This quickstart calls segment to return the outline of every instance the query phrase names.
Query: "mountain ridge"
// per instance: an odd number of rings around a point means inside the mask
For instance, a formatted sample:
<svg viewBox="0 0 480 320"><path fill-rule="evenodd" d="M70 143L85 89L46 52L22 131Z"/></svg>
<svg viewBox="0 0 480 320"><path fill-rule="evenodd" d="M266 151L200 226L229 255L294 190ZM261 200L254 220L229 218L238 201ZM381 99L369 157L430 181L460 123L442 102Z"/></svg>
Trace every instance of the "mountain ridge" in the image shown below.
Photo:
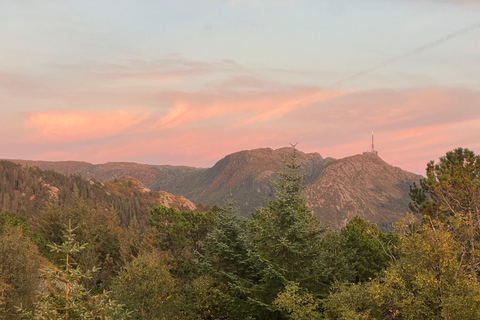
<svg viewBox="0 0 480 320"><path fill-rule="evenodd" d="M84 162L66 161L58 162L17 160L17 164L32 165L66 174L78 174L85 178L106 181L130 177L137 179L152 191L165 191L175 195L182 196L196 204L211 205L224 203L229 199L235 201L241 215L250 216L257 208L266 204L266 199L271 199L275 191L274 181L278 179L278 174L293 151L292 147L278 149L266 148L240 151L227 155L218 161L210 168L197 168L185 166L153 165L124 162L111 162L95 165ZM303 194L307 199L307 203L322 225L342 226L355 215L359 215L386 229L408 211L409 195L409 186L414 182L418 182L423 176L411 173L389 164L375 154L358 154L340 159L324 158L318 153L305 153L296 149L298 159L304 178L305 189Z"/></svg>

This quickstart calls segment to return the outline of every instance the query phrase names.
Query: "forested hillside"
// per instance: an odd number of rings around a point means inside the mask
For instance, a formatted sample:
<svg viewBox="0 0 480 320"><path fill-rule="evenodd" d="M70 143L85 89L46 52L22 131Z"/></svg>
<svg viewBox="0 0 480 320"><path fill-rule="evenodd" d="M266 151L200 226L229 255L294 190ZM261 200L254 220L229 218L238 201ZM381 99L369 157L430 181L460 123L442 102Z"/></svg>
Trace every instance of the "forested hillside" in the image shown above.
<svg viewBox="0 0 480 320"><path fill-rule="evenodd" d="M195 203L202 203L210 206L223 203L228 199L234 199L240 215L250 217L257 208L266 204L266 199L272 199L275 191L274 181L278 179L278 174L294 148L283 148L274 150L270 148L264 148L237 152L226 156L209 169L162 165L148 165L132 163L110 163L95 165L89 165L83 162L55 162L14 160L20 163L39 166L44 169L55 170L61 173L69 173L73 171L86 178L93 178L99 181L107 181L123 177L132 177L140 181L152 190L161 190L185 197ZM408 193L410 185L420 180L421 176L410 173L390 165L374 154L357 155L341 159L323 158L319 153L305 153L297 151L302 174L304 174L305 195L309 206L324 227L333 225L343 227L353 217L357 215L375 223L385 230L391 228L393 223L407 212L409 199Z"/></svg>
<svg viewBox="0 0 480 320"><path fill-rule="evenodd" d="M223 207L216 206L204 213L157 206L151 207L147 224L142 228L134 215L125 223L118 218L119 210L99 204L102 184L82 180L75 176L64 177L72 189L65 194L50 187L61 180L58 174L2 162L2 195L12 196L10 211L0 212L0 319L273 319L478 319L480 315L480 256L477 249L480 245L480 157L466 149L456 149L427 167L427 178L411 188L411 214L406 215L390 233L384 233L375 224L355 216L342 228L322 228L302 196L304 187L297 153L293 151L279 175L273 199L253 212L250 220L236 214L235 203L230 201ZM125 180L107 190L122 198L141 190L134 180Z"/></svg>
<svg viewBox="0 0 480 320"><path fill-rule="evenodd" d="M63 175L50 170L43 171L37 167L26 165L22 166L8 161L0 161L0 208L4 211L11 211L16 212L22 217L29 219L37 218L39 213L44 212L53 206L61 208L66 207L74 207L80 199L89 207L97 209L102 208L113 209L123 225L127 225L134 216L146 225L148 219L149 210L155 205L173 206L178 209L196 210L195 205L186 199L163 192L152 192L136 179L130 178L122 178L107 182L101 182L94 180L87 180L78 175Z"/></svg>

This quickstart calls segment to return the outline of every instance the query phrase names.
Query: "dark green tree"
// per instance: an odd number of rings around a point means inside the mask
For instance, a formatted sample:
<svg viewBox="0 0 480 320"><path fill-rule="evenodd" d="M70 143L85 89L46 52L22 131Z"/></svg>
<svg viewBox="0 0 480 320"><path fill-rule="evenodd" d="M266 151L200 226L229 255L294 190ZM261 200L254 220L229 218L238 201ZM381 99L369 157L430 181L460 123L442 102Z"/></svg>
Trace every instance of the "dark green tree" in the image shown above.
<svg viewBox="0 0 480 320"><path fill-rule="evenodd" d="M269 201L266 207L258 209L251 220L243 222L231 215L226 214L222 216L217 228L207 237L205 247L205 262L221 282L217 287L220 290L225 287L229 289L223 292L223 299L228 305L229 318L246 319L288 319L292 317L284 304L275 303L285 292L287 286L297 282L301 295L307 297L311 293L316 300L320 294L327 294L331 271L326 267L322 245L323 231L307 206L305 200L301 195L303 187L295 149L290 160L286 161L284 170L279 173L280 177L274 199Z"/></svg>
<svg viewBox="0 0 480 320"><path fill-rule="evenodd" d="M146 242L154 248L168 254L173 266L172 271L179 278L185 279L191 275L194 271L196 260L195 252L199 250L202 241L215 226L215 214L213 210L205 213L198 213L190 211L179 211L174 208L169 208L162 206L156 206L151 211L151 216L149 221L150 229Z"/></svg>
<svg viewBox="0 0 480 320"><path fill-rule="evenodd" d="M213 207L216 211L216 228L202 241L200 262L199 266L202 276L194 281L190 286L193 297L187 296L188 301L197 301L188 312L192 315L197 315L199 319L248 319L252 312L248 301L250 294L249 289L262 279L263 266L259 264L249 239L248 226L249 221L236 214L232 206L220 208ZM208 310L204 307L208 305Z"/></svg>
<svg viewBox="0 0 480 320"><path fill-rule="evenodd" d="M398 243L398 238L392 234L384 234L376 225L365 220L355 215L340 232L341 239L338 254L343 255L346 259L345 263L353 272L353 276L350 280L357 283L368 281L374 278L383 270L389 266L390 262L395 260L396 256L396 246Z"/></svg>

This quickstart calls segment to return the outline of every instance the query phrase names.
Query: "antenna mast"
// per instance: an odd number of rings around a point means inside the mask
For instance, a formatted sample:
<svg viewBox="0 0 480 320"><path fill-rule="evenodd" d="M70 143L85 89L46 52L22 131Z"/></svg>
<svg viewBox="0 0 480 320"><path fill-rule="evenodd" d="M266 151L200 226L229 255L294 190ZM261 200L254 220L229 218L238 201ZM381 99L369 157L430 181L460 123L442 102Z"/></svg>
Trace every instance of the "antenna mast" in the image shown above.
<svg viewBox="0 0 480 320"><path fill-rule="evenodd" d="M363 154L373 154L378 155L378 151L375 150L374 145L374 132L372 129L372 133L371 150L369 151L363 152Z"/></svg>

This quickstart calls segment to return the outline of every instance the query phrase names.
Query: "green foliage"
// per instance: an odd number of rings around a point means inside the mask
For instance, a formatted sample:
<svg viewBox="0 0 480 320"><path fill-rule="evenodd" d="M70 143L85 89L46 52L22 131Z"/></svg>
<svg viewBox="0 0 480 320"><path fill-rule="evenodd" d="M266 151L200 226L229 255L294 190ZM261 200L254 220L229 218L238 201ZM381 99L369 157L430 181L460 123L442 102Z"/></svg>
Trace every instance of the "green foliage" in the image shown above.
<svg viewBox="0 0 480 320"><path fill-rule="evenodd" d="M412 202L410 206L414 213L421 213L423 217L422 223L418 225L414 223L414 219L407 220L400 229L403 233L399 236L398 254L394 263L383 272L373 281L355 285L339 284L325 305L328 319L478 319L480 315L480 283L478 277L480 256L477 249L480 244L480 208L479 187L480 157L469 150L458 148L440 159L439 163L430 162L427 166L427 178L421 181L420 186L414 185L411 189ZM375 263L383 260L376 256Z"/></svg>
<svg viewBox="0 0 480 320"><path fill-rule="evenodd" d="M195 320L206 319L225 320L234 319L239 314L231 311L234 304L232 297L224 293L229 291L228 286L220 282L211 275L204 275L194 279L186 285L184 292L184 303L183 305L184 311L181 319ZM240 317L243 319L246 317Z"/></svg>
<svg viewBox="0 0 480 320"><path fill-rule="evenodd" d="M308 289L315 296L322 292L326 293L328 289L328 275L323 258L322 232L316 219L312 217L311 210L306 206L305 199L300 195L302 190L302 180L296 160L296 153L294 153L290 162L286 164L284 171L280 173L281 179L277 186L276 198L268 202L267 207L258 209L251 220L242 220L225 211L218 215L217 229L211 232L204 242L203 251L203 267L216 278L216 287L225 289L218 295L225 304L230 318L241 319L287 319L286 312L274 303L286 286L293 282L298 284L302 291Z"/></svg>
<svg viewBox="0 0 480 320"><path fill-rule="evenodd" d="M480 226L480 156L475 155L473 151L466 149L459 148L449 152L436 164L432 161L427 165L427 179L421 180L421 187L413 186L411 190L412 201L411 208L422 214L426 223L435 223L439 221L444 223L446 227L455 239L461 246L460 254L476 269L480 271Z"/></svg>
<svg viewBox="0 0 480 320"><path fill-rule="evenodd" d="M154 195L140 192L133 181L127 179L105 184L114 195L108 195L101 184L74 176L68 177L0 162L0 208L17 212L0 212L0 318L61 319L182 319L190 320L265 319L480 319L480 227L479 178L480 158L467 149L457 149L440 159L439 164L428 163L427 178L411 189L412 209L423 216L422 223L415 223L411 215L401 223L396 235L383 233L376 225L354 216L342 230L323 230L313 216L302 195L302 178L295 151L279 176L275 198L256 211L250 220L239 217L231 206L214 208L205 214L162 207L153 207L148 220L144 211L149 203L154 203ZM61 186L57 193L51 186ZM36 244L45 259L39 256ZM20 313L14 307L21 304ZM37 270L44 264L42 274Z"/></svg>
<svg viewBox="0 0 480 320"><path fill-rule="evenodd" d="M133 319L178 319L180 312L178 289L178 281L171 275L165 262L155 253L145 253L134 259L129 263L125 267L114 280L112 286L112 290L113 296L129 310L132 314Z"/></svg>
<svg viewBox="0 0 480 320"><path fill-rule="evenodd" d="M94 289L98 292L102 292L108 282L122 263L120 238L122 233L116 213L113 209L109 209L100 208L97 210L90 207L77 193L73 193L71 201L75 206L71 208L62 208L54 204L49 205L48 208L42 211L35 221L39 233L47 242L46 247L50 244L57 245L63 245L65 240L63 235L66 230L66 226L71 222L75 228L77 241L81 243L88 243L82 251L78 253L79 265L83 270L88 270L96 267L100 267L101 271L92 275L92 277L83 279L83 284L88 289ZM59 263L62 255L57 252L46 252L47 248L43 248L42 252L51 260Z"/></svg>
<svg viewBox="0 0 480 320"><path fill-rule="evenodd" d="M198 213L190 211L179 211L174 208L169 208L162 206L156 206L151 211L151 216L149 222L151 226L147 240L153 247L169 254L173 261L174 265L173 272L180 277L186 277L193 272L195 260L194 253L200 249L200 243L215 226L215 212L211 211L204 213Z"/></svg>
<svg viewBox="0 0 480 320"><path fill-rule="evenodd" d="M477 222L480 221L480 156L475 155L474 152L467 149L458 148L453 151L447 152L446 157L441 157L439 163L436 164L432 161L428 163L426 172L427 178L421 181L420 187L414 185L411 189L411 196L412 198L411 209L419 213L443 220L450 216L453 216L459 213L473 213Z"/></svg>
<svg viewBox="0 0 480 320"><path fill-rule="evenodd" d="M107 292L95 295L88 292L82 284L82 280L90 278L92 274L98 271L94 268L86 272L77 267L73 258L86 248L87 244L80 245L76 238L75 229L69 224L64 233L63 238L63 242L61 245L55 244L51 246L52 251L60 253L64 256L64 264L61 269L53 267L45 267L43 271L43 277L48 285L49 295L44 295L40 297L33 310L29 310L22 307L18 310L22 313L23 318L33 319L126 319L129 317L127 313L123 311L122 307L110 298Z"/></svg>
<svg viewBox="0 0 480 320"><path fill-rule="evenodd" d="M156 206L151 210L151 214L149 224L152 228L154 245L165 251L169 251L173 253L181 252L187 247L191 247L198 249L200 241L204 238L207 233L213 229L215 220L215 214L211 211L204 214L191 211L179 211L174 208L168 208L164 206Z"/></svg>
<svg viewBox="0 0 480 320"><path fill-rule="evenodd" d="M424 224L401 236L399 250L402 256L376 279L371 282L355 285L338 285L334 294L330 296L326 304L328 319L477 319L480 315L480 284L470 265L464 263L458 256L460 246L453 238L451 233L446 231L443 224L438 224L434 227Z"/></svg>
<svg viewBox="0 0 480 320"><path fill-rule="evenodd" d="M234 214L229 208L217 209L216 227L202 242L201 250L200 269L206 276L201 277L199 282L195 282L192 291L196 292L203 288L208 292L209 296L216 298L209 304L213 319L248 318L251 313L249 301L249 288L262 279L263 268L256 258L249 240L248 223L246 219ZM198 315L198 319L211 319L205 316L205 308L196 303L196 309L190 312ZM222 301L221 307L214 304Z"/></svg>
<svg viewBox="0 0 480 320"><path fill-rule="evenodd" d="M238 277L255 280L259 280L259 272L250 256L251 250L251 244L248 240L249 236L247 232L248 225L248 221L244 218L232 213L229 210L223 209L216 212L217 216L215 224L218 226L209 233L203 241L201 249L203 266L210 272L216 270L221 272L218 276L229 274L230 276L234 274Z"/></svg>
<svg viewBox="0 0 480 320"><path fill-rule="evenodd" d="M21 305L28 309L32 307L36 295L36 291L40 281L39 269L41 259L38 253L37 247L25 233L21 226L13 226L9 224L3 224L0 233L0 319L17 319L18 317L15 307ZM11 214L6 216L12 218Z"/></svg>
<svg viewBox="0 0 480 320"><path fill-rule="evenodd" d="M301 196L302 188L302 177L299 173L299 168L296 157L296 152L294 152L291 159L280 174L281 178L277 185L275 199L270 201L265 208L261 208L254 214L250 224L250 233L251 244L257 255L257 259L264 267L263 283L264 289L271 292L271 296L266 298L264 302L271 303L279 291L289 282L298 282L301 287L311 288L313 292L320 292L326 288L322 283L325 277L322 258L322 231L319 226L319 222L312 215L311 210L307 207L305 198ZM311 283L315 283L314 289Z"/></svg>
<svg viewBox="0 0 480 320"><path fill-rule="evenodd" d="M33 233L32 232L31 228L27 220L18 216L15 212L11 212L7 211L5 212L0 212L0 233L4 232L6 228L11 227L17 227L21 229L23 234L29 236Z"/></svg>
<svg viewBox="0 0 480 320"><path fill-rule="evenodd" d="M357 216L350 220L340 233L341 243L338 253L346 257L345 265L347 265L353 270L353 280L355 283L368 281L376 277L380 271L384 270L396 256L395 250L395 246L398 242L398 238L392 234L385 234L375 225Z"/></svg>
<svg viewBox="0 0 480 320"><path fill-rule="evenodd" d="M321 319L321 313L317 312L319 301L314 296L306 291L301 293L301 289L298 284L290 283L285 288L276 298L273 304L277 306L289 319L296 320L312 320Z"/></svg>

